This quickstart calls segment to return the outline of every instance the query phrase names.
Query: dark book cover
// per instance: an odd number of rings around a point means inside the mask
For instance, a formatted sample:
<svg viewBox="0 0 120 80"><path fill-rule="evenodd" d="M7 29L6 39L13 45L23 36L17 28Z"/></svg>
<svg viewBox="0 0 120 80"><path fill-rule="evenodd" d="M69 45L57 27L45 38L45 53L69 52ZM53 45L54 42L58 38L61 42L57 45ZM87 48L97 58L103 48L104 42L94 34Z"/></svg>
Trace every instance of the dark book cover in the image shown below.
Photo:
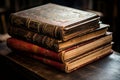
<svg viewBox="0 0 120 80"><path fill-rule="evenodd" d="M52 50L56 52L59 52L64 50L68 48L78 44L89 40L95 38L99 37L103 35L105 35L106 31L107 32L109 25L105 24L101 24L99 25L101 26L93 31L85 33L87 34L80 35L74 38L67 41L58 40L53 38L51 38L51 37L36 33L32 31L27 30L22 28L16 27L9 27L9 29L8 33L13 37L24 40L28 42L30 42L39 46L41 46Z"/></svg>
<svg viewBox="0 0 120 80"><path fill-rule="evenodd" d="M8 47L18 50L24 51L26 52L35 54L45 56L53 59L58 61L65 62L66 62L75 57L79 55L81 55L96 48L106 44L112 41L112 34L107 34L109 35L105 35L98 38L94 39L88 41L74 46L60 52L55 52L51 50L41 47L25 41L13 38L9 38L7 41L7 43Z"/></svg>
<svg viewBox="0 0 120 80"><path fill-rule="evenodd" d="M99 27L99 16L93 13L76 9L63 6L62 6L55 4L49 3L41 6L40 6L25 10L14 13L11 14L10 19L10 23L15 26L20 27L28 28L30 30L50 36L54 38L56 38L65 41L74 37L78 35L79 35L79 31L85 29L89 29L90 32L91 28L94 29Z"/></svg>

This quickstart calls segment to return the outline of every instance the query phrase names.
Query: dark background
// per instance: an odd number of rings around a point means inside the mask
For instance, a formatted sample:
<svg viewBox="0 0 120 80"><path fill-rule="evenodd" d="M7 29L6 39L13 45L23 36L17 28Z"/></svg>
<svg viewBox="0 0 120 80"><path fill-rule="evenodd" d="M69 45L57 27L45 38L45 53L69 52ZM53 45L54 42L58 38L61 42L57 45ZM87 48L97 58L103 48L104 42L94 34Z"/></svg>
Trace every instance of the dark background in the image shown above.
<svg viewBox="0 0 120 80"><path fill-rule="evenodd" d="M120 16L119 13L120 15L120 10L117 9L120 9L120 1L118 0L1 0L0 3L0 18L2 14L3 15L5 16L6 25L9 26L8 22L9 18L9 14L15 12L26 9L37 6L45 4L50 2L53 3L54 3L66 6L71 7L78 9L86 10L90 10L99 12L100 14L102 13L101 17L101 21L106 24L110 24L109 31L113 32L113 40L114 42L113 49L117 51L120 51L119 49L120 47L120 39L117 38L120 38L119 23L120 23L119 20ZM1 26L3 26L1 20L0 22L0 33L3 34L8 32Z"/></svg>
<svg viewBox="0 0 120 80"><path fill-rule="evenodd" d="M71 7L78 9L86 10L90 10L99 12L100 14L102 13L101 17L101 21L106 24L110 24L109 31L113 32L113 39L114 43L113 46L113 50L120 52L120 28L119 30L120 23L119 25L120 21L119 22L120 14L119 16L120 12L120 0L0 0L0 20L1 20L0 23L0 34L4 34L7 33L7 28L9 25L9 17L10 13L16 12L22 10L37 6L45 4L50 2L53 3L54 3L66 6ZM18 74L17 70L12 68L12 67L6 65L10 64L12 64L8 62L3 60L1 56L0 57L0 80L11 80L9 79L16 80L28 80L25 75L25 78L24 75L20 74ZM3 16L5 16L6 26L6 30L4 30L2 21L2 17L1 16L5 15ZM33 80L32 78L31 80Z"/></svg>

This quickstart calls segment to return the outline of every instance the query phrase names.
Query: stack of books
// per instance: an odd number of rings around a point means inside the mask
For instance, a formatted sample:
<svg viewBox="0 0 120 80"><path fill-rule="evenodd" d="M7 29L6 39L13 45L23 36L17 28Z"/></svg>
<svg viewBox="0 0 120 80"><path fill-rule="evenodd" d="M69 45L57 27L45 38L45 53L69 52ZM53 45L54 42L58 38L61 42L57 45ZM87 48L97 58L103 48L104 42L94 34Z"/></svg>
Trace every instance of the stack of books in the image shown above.
<svg viewBox="0 0 120 80"><path fill-rule="evenodd" d="M108 24L101 24L99 23L100 19L101 18L97 15L93 13L85 11L75 9L50 3L44 5L25 10L10 14L10 22L11 26L9 28L9 33L12 37L7 40L7 46L13 50L21 51L27 55L27 56L37 60L43 63L47 64L47 66L52 66L60 70L64 71L68 73L73 71L85 65L101 58L106 55L110 54L112 51L112 43L111 45L112 39L112 33L107 31L109 26Z"/></svg>

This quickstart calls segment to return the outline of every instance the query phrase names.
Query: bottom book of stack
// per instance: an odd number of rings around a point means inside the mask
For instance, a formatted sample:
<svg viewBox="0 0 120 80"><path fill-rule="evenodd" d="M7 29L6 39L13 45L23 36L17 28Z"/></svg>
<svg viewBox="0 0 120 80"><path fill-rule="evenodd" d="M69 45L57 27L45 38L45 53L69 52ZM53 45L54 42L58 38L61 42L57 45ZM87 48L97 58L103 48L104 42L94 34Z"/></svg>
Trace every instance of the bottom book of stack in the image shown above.
<svg viewBox="0 0 120 80"><path fill-rule="evenodd" d="M7 43L8 47L12 49L13 50L17 50L18 52L21 51L23 52L24 51L26 57L27 54L27 56L37 60L41 62L54 67L58 69L67 72L65 73L69 73L77 69L86 65L103 57L107 55L112 53L112 45L111 43L112 39L112 35L110 34L99 38L95 40L86 42L86 44L83 44L79 46L78 47L78 44L76 48L72 50L72 48L68 49L69 51L63 54L68 54L71 53L69 56L73 53L73 54L77 53L77 55L72 57L72 56L68 58L70 59L64 60L60 59L60 57L59 53L56 53L51 51L44 48L40 48L40 47L35 45L28 42L27 42L13 38L9 38L7 41ZM40 54L44 54L44 56L42 55L38 55ZM52 57L46 55L50 55L50 53ZM54 55L58 55L57 57ZM61 55L63 56L65 55ZM94 47L95 46L97 47Z"/></svg>

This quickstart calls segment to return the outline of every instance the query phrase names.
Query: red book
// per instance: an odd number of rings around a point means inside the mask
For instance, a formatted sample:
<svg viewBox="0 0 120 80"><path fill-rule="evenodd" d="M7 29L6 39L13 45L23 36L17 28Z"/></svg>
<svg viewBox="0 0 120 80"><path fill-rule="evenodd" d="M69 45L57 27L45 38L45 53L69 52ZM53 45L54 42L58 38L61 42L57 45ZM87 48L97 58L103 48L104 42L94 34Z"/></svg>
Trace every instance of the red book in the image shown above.
<svg viewBox="0 0 120 80"><path fill-rule="evenodd" d="M13 38L9 38L7 41L7 43L8 47L18 50L27 52L28 53L33 53L39 55L45 56L53 59L58 61L62 61L63 62L68 61L68 60L80 55L84 54L84 53L92 50L96 48L111 42L112 40L112 34L109 34L105 35L96 39L93 39L83 43L77 45L69 48L63 51L59 52L55 52L51 50L38 46L28 42L25 42L25 41Z"/></svg>
<svg viewBox="0 0 120 80"><path fill-rule="evenodd" d="M112 46L109 42L108 44L107 44L95 49L88 52L75 58L70 60L70 61L64 63L56 61L43 57L39 56L35 54L29 55L30 54L22 55L18 54L18 56L23 57L21 56L26 56L26 55L32 58L37 60L39 62L45 63L47 65L55 68L59 70L66 71L64 72L69 73L75 70L88 64L101 58L111 53L112 53L112 48L111 50Z"/></svg>

